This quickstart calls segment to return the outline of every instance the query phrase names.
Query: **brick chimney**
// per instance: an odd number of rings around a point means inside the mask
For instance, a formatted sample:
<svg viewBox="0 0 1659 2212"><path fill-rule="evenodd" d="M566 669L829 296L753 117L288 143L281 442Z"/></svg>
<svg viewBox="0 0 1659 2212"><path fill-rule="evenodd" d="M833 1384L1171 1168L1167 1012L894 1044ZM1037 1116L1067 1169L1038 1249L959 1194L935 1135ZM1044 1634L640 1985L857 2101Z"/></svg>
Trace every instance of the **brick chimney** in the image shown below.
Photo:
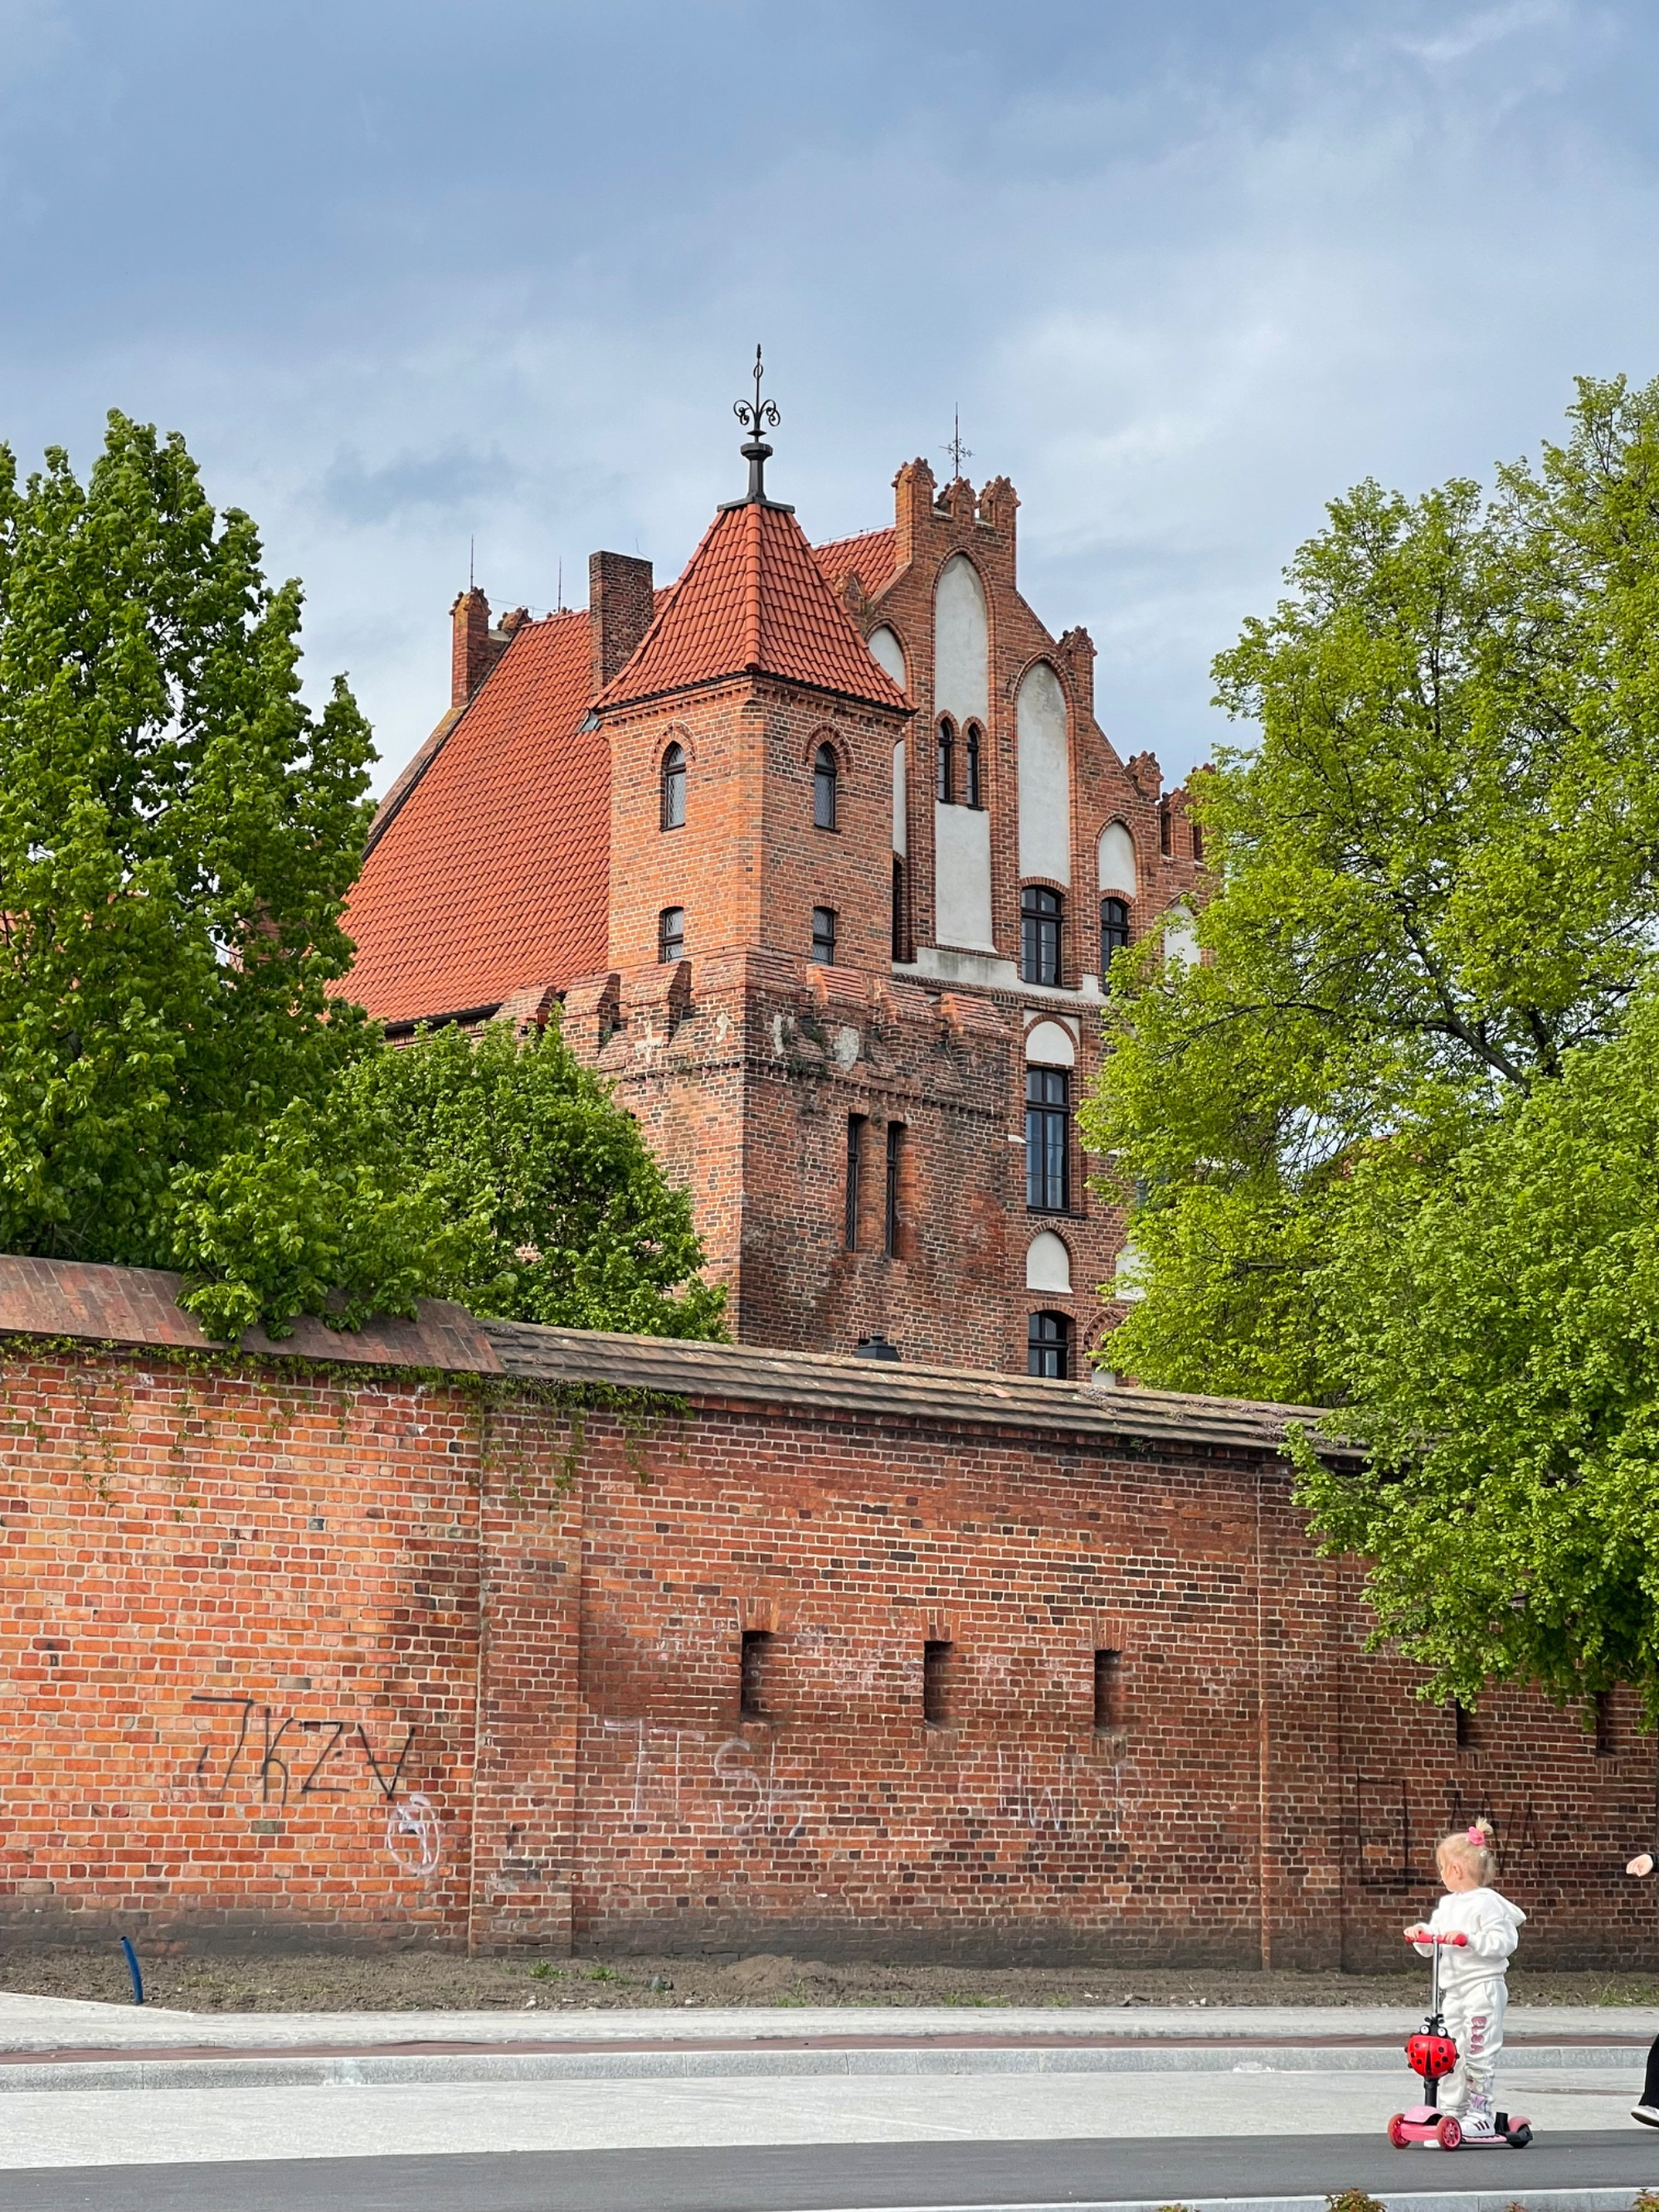
<svg viewBox="0 0 1659 2212"><path fill-rule="evenodd" d="M459 595L452 606L453 635L452 659L452 709L464 708L489 671L495 656L491 652L489 609L486 593L476 586Z"/></svg>
<svg viewBox="0 0 1659 2212"><path fill-rule="evenodd" d="M597 695L624 665L646 634L654 616L653 567L651 562L605 550L590 556L589 611L592 641L592 690Z"/></svg>

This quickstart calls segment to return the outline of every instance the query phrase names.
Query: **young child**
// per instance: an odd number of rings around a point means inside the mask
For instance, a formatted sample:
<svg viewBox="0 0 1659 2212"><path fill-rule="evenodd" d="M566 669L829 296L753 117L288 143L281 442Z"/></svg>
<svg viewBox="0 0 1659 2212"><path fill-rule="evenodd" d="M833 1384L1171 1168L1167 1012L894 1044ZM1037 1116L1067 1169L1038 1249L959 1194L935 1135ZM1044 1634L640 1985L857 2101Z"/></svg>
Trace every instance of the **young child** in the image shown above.
<svg viewBox="0 0 1659 2212"><path fill-rule="evenodd" d="M1419 1923L1404 1931L1426 1959L1433 1947L1417 1940L1427 1934L1463 1933L1467 1943L1440 1946L1440 1987L1445 2028L1459 2047L1458 2065L1440 2086L1439 2108L1459 2116L1466 2136L1491 2136L1494 2131L1492 2095L1497 2060L1502 2048L1508 1965L1526 1915L1490 1886L1498 1869L1489 1823L1480 1819L1466 1830L1449 1832L1437 1847L1437 1865L1446 1890L1425 1928Z"/></svg>

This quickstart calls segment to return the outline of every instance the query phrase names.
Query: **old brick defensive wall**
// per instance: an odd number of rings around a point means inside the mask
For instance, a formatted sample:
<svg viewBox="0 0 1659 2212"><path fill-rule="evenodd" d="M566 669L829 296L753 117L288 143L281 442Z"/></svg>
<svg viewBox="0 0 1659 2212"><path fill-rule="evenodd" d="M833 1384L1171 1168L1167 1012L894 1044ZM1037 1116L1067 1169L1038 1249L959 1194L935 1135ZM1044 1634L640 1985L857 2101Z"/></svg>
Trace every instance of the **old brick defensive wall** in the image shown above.
<svg viewBox="0 0 1659 2212"><path fill-rule="evenodd" d="M865 1360L475 1322L453 1307L346 1337L305 1322L288 1342L217 1352L174 1304L175 1279L133 1271L0 1259L0 1514L6 1540L0 1924L40 1933L595 1948L1362 1966L1398 1960L1400 1927L1432 1901L1435 1835L1483 1810L1494 1820L1531 1958L1586 1963L1659 1957L1652 1902L1618 1869L1655 1832L1654 1751L1621 1696L1596 1731L1518 1692L1462 1717L1415 1701L1406 1668L1366 1652L1357 1570L1314 1555L1291 1503L1281 1410L1221 1401Z"/></svg>

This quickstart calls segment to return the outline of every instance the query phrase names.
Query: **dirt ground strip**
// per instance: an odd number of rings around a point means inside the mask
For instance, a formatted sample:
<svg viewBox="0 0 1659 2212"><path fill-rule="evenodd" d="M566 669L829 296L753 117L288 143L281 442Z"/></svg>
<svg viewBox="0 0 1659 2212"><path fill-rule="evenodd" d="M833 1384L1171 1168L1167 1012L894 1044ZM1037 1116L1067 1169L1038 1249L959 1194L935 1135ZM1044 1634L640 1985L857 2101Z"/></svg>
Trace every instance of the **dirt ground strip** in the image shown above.
<svg viewBox="0 0 1659 2212"><path fill-rule="evenodd" d="M1325 2005L1420 2004L1424 1978L1234 1971L835 1965L772 1954L720 1959L474 1959L428 1949L364 1954L292 1953L277 1955L140 1946L147 1998L160 2004L200 2011L549 2009L702 2006L953 2005L969 2008L1098 2003ZM127 1968L118 1944L54 1945L0 1938L0 1986L13 1992L119 2002L131 2001ZM1623 2005L1659 2003L1659 1975L1516 1971L1510 1976L1513 2002Z"/></svg>

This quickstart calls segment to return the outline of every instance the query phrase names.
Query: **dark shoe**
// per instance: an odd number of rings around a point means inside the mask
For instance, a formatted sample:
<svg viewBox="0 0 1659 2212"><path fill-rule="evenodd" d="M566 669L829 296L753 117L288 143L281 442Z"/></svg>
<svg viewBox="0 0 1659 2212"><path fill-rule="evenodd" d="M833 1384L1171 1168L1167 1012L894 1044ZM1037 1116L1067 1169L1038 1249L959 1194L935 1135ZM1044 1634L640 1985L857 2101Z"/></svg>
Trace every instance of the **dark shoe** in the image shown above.
<svg viewBox="0 0 1659 2212"><path fill-rule="evenodd" d="M1659 2108L1644 2102L1632 2109L1632 2117L1639 2123L1650 2127L1659 2128Z"/></svg>

